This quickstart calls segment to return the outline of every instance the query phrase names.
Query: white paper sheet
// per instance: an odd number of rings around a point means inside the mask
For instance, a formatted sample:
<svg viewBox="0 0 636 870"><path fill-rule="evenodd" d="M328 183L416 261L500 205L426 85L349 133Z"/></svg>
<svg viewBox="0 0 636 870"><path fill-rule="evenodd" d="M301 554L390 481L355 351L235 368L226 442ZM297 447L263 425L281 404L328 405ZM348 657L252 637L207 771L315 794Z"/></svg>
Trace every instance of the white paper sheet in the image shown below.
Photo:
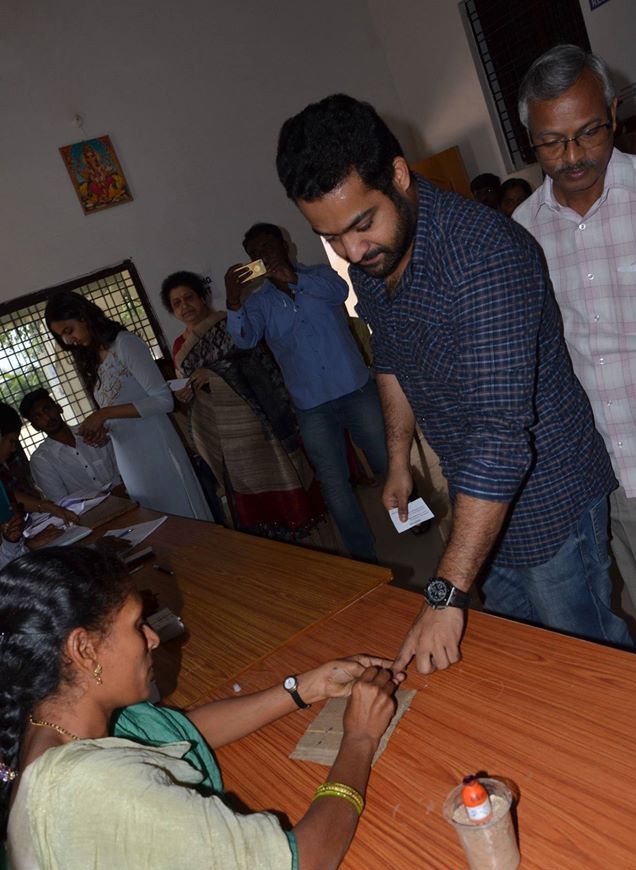
<svg viewBox="0 0 636 870"><path fill-rule="evenodd" d="M135 547L149 536L167 520L167 515L154 520L119 529L112 530L105 533L104 537L112 536L126 541L130 543L131 547Z"/></svg>
<svg viewBox="0 0 636 870"><path fill-rule="evenodd" d="M108 492L84 491L71 494L60 499L58 503L60 507L70 510L79 515L84 513L102 502L108 497ZM32 538L48 527L63 528L69 525L62 519L45 512L34 512L29 515L27 524L23 533L25 538Z"/></svg>
<svg viewBox="0 0 636 870"><path fill-rule="evenodd" d="M171 391L176 392L181 390L185 388L188 384L189 378L182 378L178 379L173 379L166 381Z"/></svg>
<svg viewBox="0 0 636 870"><path fill-rule="evenodd" d="M86 491L71 494L61 499L58 503L60 506L81 515L99 504L109 496L109 492L90 492Z"/></svg>
<svg viewBox="0 0 636 870"><path fill-rule="evenodd" d="M79 525L72 525L65 529L60 536L51 541L49 545L52 546L65 546L73 544L81 540L91 534L93 530L91 528Z"/></svg>
<svg viewBox="0 0 636 870"><path fill-rule="evenodd" d="M389 510L390 517L397 531L401 533L434 517L434 515L422 498L418 498L408 504L408 518L406 522L402 522L399 518L398 513L398 508L393 508Z"/></svg>

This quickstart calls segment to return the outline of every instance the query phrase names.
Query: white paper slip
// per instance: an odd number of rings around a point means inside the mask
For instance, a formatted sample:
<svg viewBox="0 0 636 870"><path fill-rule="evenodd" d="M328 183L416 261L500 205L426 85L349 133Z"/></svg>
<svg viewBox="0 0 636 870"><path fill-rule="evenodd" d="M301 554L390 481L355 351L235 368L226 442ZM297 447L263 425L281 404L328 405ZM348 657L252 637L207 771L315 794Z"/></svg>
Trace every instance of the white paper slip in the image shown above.
<svg viewBox="0 0 636 870"><path fill-rule="evenodd" d="M138 524L128 527L109 531L105 533L104 537L112 536L127 541L134 547L140 543L157 529L161 524L167 520L167 515L158 519Z"/></svg>
<svg viewBox="0 0 636 870"><path fill-rule="evenodd" d="M62 518L55 517L48 513L38 512L34 512L29 515L26 527L23 532L23 536L28 539L36 536L46 528L50 526L58 528L63 528L66 524Z"/></svg>
<svg viewBox="0 0 636 870"><path fill-rule="evenodd" d="M64 497L58 502L59 506L72 511L80 515L98 505L108 497L108 493L100 492L90 492L86 491L73 494Z"/></svg>
<svg viewBox="0 0 636 870"><path fill-rule="evenodd" d="M189 378L181 378L179 379L172 379L167 381L170 390L174 392L179 391L185 388L188 384Z"/></svg>
<svg viewBox="0 0 636 870"><path fill-rule="evenodd" d="M406 522L402 522L399 518L398 513L398 508L393 508L389 510L390 517L397 531L401 533L434 517L434 515L422 498L418 498L408 504L408 518Z"/></svg>
<svg viewBox="0 0 636 870"><path fill-rule="evenodd" d="M91 528L79 525L71 525L63 531L60 536L50 541L50 546L67 546L75 543L81 540L91 534L93 530Z"/></svg>

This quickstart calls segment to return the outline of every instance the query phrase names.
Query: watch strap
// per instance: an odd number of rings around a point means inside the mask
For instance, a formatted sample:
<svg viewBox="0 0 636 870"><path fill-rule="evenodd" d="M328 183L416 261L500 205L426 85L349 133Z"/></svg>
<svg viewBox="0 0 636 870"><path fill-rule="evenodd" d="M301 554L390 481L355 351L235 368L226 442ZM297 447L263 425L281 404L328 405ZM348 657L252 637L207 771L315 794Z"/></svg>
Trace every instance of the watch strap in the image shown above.
<svg viewBox="0 0 636 870"><path fill-rule="evenodd" d="M283 688L289 693L299 709L307 709L311 707L311 704L305 702L301 697L297 690L297 679L295 675L292 675L295 682L296 688L288 688L285 684L289 677L286 677L283 683Z"/></svg>
<svg viewBox="0 0 636 870"><path fill-rule="evenodd" d="M469 593L465 592L454 586L453 586L446 606L454 606L462 609L466 609L469 607L470 599Z"/></svg>

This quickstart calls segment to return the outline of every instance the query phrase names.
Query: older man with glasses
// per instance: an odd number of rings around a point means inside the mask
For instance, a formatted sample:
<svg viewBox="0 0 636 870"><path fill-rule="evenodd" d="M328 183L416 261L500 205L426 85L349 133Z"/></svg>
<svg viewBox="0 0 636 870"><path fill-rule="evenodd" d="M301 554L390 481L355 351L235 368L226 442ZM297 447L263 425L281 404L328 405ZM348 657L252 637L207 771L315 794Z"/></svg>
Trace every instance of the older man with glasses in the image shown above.
<svg viewBox="0 0 636 870"><path fill-rule="evenodd" d="M514 218L534 235L543 248L564 323L565 335L575 371L590 398L597 427L603 436L620 486L610 497L612 548L634 608L636 604L636 157L618 152L613 146L617 101L609 70L602 59L573 45L558 45L533 62L520 87L519 116L527 129L533 149L546 176L543 185L515 211Z"/></svg>

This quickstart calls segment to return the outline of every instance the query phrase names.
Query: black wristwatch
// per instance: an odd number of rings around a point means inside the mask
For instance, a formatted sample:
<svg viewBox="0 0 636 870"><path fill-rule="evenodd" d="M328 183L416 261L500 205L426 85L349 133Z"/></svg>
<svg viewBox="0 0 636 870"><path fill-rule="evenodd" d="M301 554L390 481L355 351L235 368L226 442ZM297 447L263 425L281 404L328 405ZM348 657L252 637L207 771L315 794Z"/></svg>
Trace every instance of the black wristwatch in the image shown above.
<svg viewBox="0 0 636 870"><path fill-rule="evenodd" d="M449 606L464 609L468 608L470 601L470 594L459 589L443 577L435 576L428 581L424 588L424 595L429 605L435 609L441 609Z"/></svg>
<svg viewBox="0 0 636 870"><path fill-rule="evenodd" d="M291 696L300 709L308 709L312 704L305 703L298 692L298 683L296 675L290 675L285 678L283 682L283 687Z"/></svg>

